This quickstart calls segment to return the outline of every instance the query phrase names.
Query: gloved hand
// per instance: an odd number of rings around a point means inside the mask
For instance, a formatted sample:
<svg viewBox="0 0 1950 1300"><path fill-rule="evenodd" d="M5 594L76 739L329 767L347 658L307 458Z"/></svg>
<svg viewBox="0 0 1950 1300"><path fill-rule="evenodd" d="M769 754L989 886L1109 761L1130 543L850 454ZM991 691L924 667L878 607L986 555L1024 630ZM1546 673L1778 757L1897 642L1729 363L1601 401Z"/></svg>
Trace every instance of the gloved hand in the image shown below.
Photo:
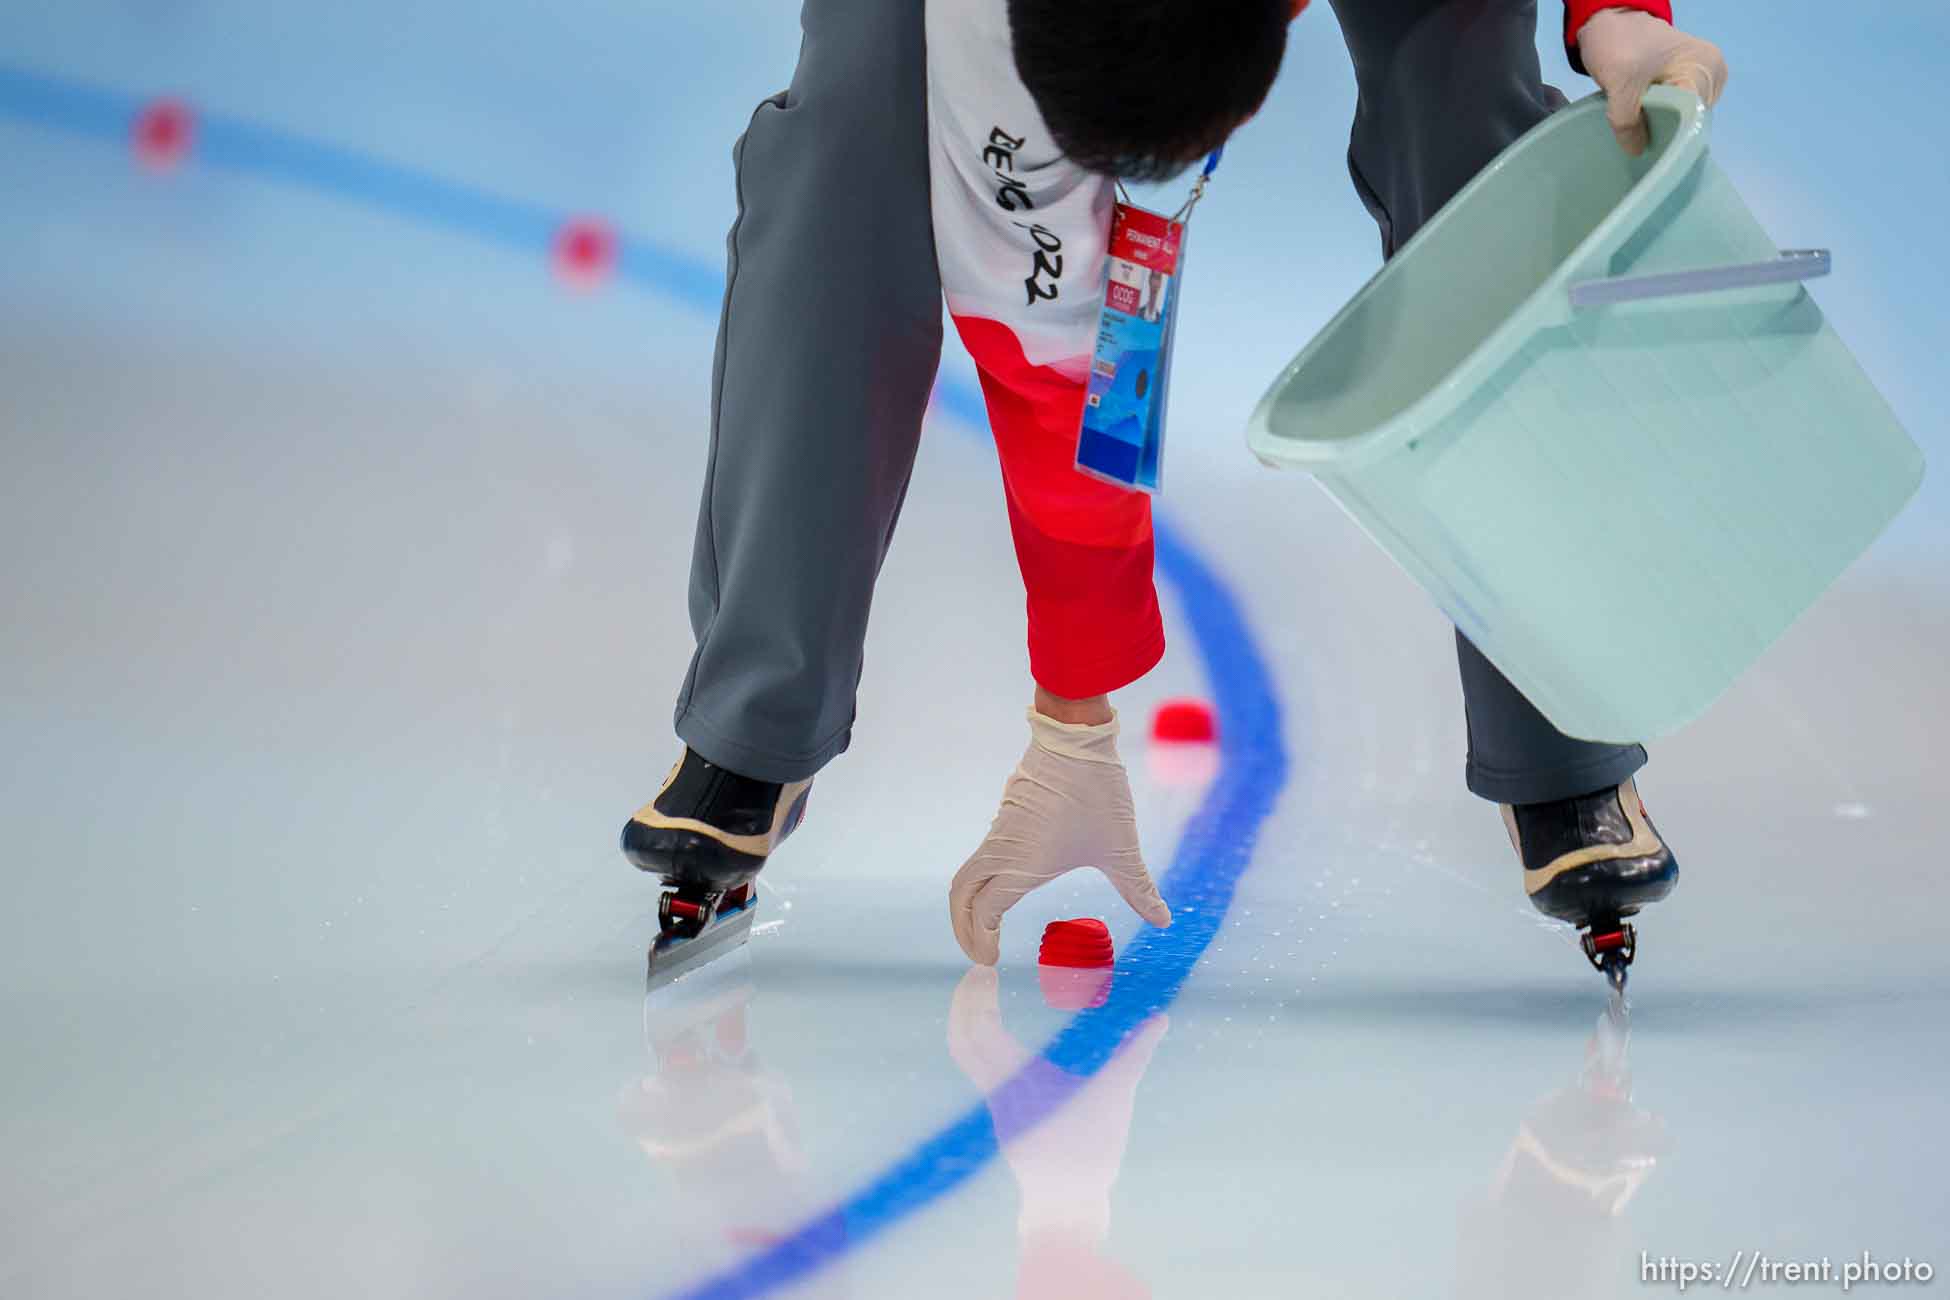
<svg viewBox="0 0 1950 1300"><path fill-rule="evenodd" d="M1093 866L1101 870L1129 905L1154 926L1169 926L1170 914L1142 860L1129 781L1116 749L1117 721L1091 726L1060 723L1031 709L1028 715L1033 740L1004 790L1002 804L982 845L956 874L950 888L951 923L965 955L981 965L995 965L998 955L1002 914L1033 889L1080 866Z"/></svg>
<svg viewBox="0 0 1950 1300"><path fill-rule="evenodd" d="M1578 47L1587 70L1609 98L1608 117L1621 146L1633 157L1643 154L1650 140L1642 108L1643 95L1652 84L1666 84L1693 91L1710 107L1719 99L1729 75L1725 57L1716 45L1680 31L1657 17L1637 9L1605 9L1592 16L1578 32Z"/></svg>

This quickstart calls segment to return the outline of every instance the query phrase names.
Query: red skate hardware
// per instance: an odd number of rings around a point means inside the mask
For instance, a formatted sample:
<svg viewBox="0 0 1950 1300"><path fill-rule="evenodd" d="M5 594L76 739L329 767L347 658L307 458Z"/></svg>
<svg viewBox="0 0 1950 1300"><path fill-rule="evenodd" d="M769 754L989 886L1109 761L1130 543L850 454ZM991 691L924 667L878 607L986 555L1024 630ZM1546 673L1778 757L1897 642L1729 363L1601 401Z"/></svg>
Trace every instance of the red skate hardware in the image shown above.
<svg viewBox="0 0 1950 1300"><path fill-rule="evenodd" d="M751 882L723 892L687 883L680 883L667 888L658 902L659 935L648 953L647 990L654 990L685 976L709 960L748 940L756 914L756 888Z"/></svg>
<svg viewBox="0 0 1950 1300"><path fill-rule="evenodd" d="M1625 991L1628 973L1636 951L1636 933L1634 927L1617 916L1593 918L1582 937L1581 945L1586 957L1620 995Z"/></svg>

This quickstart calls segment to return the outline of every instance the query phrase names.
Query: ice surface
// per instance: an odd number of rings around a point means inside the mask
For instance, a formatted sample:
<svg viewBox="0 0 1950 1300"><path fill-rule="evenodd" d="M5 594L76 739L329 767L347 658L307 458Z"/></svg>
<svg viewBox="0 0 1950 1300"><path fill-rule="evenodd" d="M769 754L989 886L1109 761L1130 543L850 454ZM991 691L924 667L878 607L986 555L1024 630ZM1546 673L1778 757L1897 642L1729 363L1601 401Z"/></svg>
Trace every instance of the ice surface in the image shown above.
<svg viewBox="0 0 1950 1300"><path fill-rule="evenodd" d="M146 174L113 145L0 114L0 589L7 902L0 910L0 1291L11 1297L660 1296L811 1241L825 1261L805 1295L1553 1296L1641 1294L1640 1256L1945 1257L1950 986L1940 854L1950 631L1941 486L1705 722L1658 748L1641 788L1683 861L1681 890L1643 922L1628 1047L1570 939L1529 912L1495 814L1460 789L1462 727L1446 628L1306 481L1254 467L1236 433L1265 380L1367 273L1375 242L1338 162L1351 93L1328 11L1314 7L1281 90L1214 180L1184 310L1168 512L1237 597L1277 694L1289 773L1218 933L1178 993L1086 1078L1062 1078L1035 1055L1071 1018L1044 1005L1032 956L1048 919L1101 914L1128 952L1134 927L1100 879L1080 872L1012 914L997 978L968 973L946 925L945 881L980 836L1022 742L1021 600L991 455L950 418L934 420L878 603L855 750L819 777L807 825L765 879L765 919L738 955L645 1001L655 890L616 855L614 834L672 758L667 713L689 649L682 590L706 426L709 312L627 288L566 292L536 259L295 187L203 169ZM0 63L141 94L160 90L558 210L599 212L711 272L729 214L728 146L753 102L785 78L798 34L781 6L590 4L540 29L514 10L356 3L294 11L216 2L64 5L8 16ZM1950 180L1886 159L1928 156L1941 93L1923 59L1950 24L1921 2L1834 31L1832 5L1698 15L1737 68L1715 146L1786 243L1835 246L1838 272L1821 297L1934 457L1944 454L1943 318L1909 261L1936 241ZM1128 750L1152 861L1168 864L1211 774L1140 745ZM1158 699L1211 691L1177 592L1167 664L1119 702L1135 725ZM1809 102L1839 62L1874 71L1877 96ZM872 1185L892 1189L848 1230L796 1235Z"/></svg>

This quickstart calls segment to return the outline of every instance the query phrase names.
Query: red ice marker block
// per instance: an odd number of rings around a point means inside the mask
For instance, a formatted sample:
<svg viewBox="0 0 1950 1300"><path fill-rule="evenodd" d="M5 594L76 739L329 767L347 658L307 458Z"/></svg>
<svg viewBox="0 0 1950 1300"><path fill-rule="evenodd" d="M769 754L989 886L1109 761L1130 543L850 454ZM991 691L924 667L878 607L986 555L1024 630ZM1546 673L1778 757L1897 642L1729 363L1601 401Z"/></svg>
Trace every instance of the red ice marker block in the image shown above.
<svg viewBox="0 0 1950 1300"><path fill-rule="evenodd" d="M1072 968L1098 968L1111 966L1115 959L1114 945L1106 925L1095 917L1051 922L1046 928L1039 955L1039 965Z"/></svg>
<svg viewBox="0 0 1950 1300"><path fill-rule="evenodd" d="M613 230L604 222L591 218L578 218L566 222L556 234L553 252L554 267L559 277L576 289L591 289L602 283L614 269L617 257L617 239Z"/></svg>
<svg viewBox="0 0 1950 1300"><path fill-rule="evenodd" d="M195 118L192 109L179 99L163 98L152 101L138 113L132 128L132 145L138 161L145 167L158 171L170 170L181 164L190 152L194 140Z"/></svg>
<svg viewBox="0 0 1950 1300"><path fill-rule="evenodd" d="M1217 740L1217 725L1213 710L1207 702L1194 699L1174 699L1161 703L1152 717L1152 739L1157 742L1209 744Z"/></svg>

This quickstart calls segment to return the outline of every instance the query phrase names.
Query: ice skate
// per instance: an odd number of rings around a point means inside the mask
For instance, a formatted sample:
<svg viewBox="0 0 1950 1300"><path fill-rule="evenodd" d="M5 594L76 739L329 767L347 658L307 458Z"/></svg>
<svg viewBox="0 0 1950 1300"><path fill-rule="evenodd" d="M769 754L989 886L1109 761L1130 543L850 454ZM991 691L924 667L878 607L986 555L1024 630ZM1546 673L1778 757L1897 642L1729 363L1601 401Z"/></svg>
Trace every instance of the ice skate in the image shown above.
<svg viewBox="0 0 1950 1300"><path fill-rule="evenodd" d="M621 834L624 855L639 869L661 876L665 885L658 907L659 934L649 954L649 977L653 987L676 978L746 940L756 912L755 879L771 853L796 828L804 813L811 780L777 783L744 777L707 761L687 748L655 798L632 817Z"/></svg>
<svg viewBox="0 0 1950 1300"><path fill-rule="evenodd" d="M1504 822L1524 867L1526 890L1534 905L1545 914L1568 922L1583 931L1582 946L1589 961L1622 993L1635 951L1636 933L1626 919L1670 893L1678 877L1678 864L1647 815L1632 779L1620 785L1559 801L1503 807Z"/></svg>

